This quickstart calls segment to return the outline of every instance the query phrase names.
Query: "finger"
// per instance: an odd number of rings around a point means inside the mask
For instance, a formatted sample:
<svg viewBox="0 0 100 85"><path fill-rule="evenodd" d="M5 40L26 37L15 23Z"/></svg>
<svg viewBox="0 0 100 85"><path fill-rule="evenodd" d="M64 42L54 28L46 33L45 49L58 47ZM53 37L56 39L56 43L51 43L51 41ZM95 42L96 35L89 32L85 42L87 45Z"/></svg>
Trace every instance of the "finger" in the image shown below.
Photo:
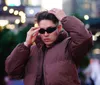
<svg viewBox="0 0 100 85"><path fill-rule="evenodd" d="M56 8L53 8L51 11L55 12L60 11Z"/></svg>
<svg viewBox="0 0 100 85"><path fill-rule="evenodd" d="M34 35L35 33L39 31L40 28L39 28L37 29L36 29L28 31L27 35L30 36Z"/></svg>
<svg viewBox="0 0 100 85"><path fill-rule="evenodd" d="M37 30L31 35L34 36L37 34L38 34L38 30Z"/></svg>
<svg viewBox="0 0 100 85"><path fill-rule="evenodd" d="M38 28L34 27L30 29L29 32L29 33L33 32L34 33L40 29L41 28Z"/></svg>
<svg viewBox="0 0 100 85"><path fill-rule="evenodd" d="M59 10L56 8L51 9L54 11Z"/></svg>
<svg viewBox="0 0 100 85"><path fill-rule="evenodd" d="M38 35L38 32L37 32L33 34L34 37Z"/></svg>
<svg viewBox="0 0 100 85"><path fill-rule="evenodd" d="M32 35L36 34L37 32L38 34L39 29L34 29L36 30L32 31Z"/></svg>
<svg viewBox="0 0 100 85"><path fill-rule="evenodd" d="M51 10L47 12L51 13L55 13L54 12L53 10Z"/></svg>
<svg viewBox="0 0 100 85"><path fill-rule="evenodd" d="M30 30L35 30L39 28L40 27L33 27L29 30L32 31Z"/></svg>
<svg viewBox="0 0 100 85"><path fill-rule="evenodd" d="M37 35L39 34L37 33L33 36L32 37L32 41L34 41L35 40Z"/></svg>
<svg viewBox="0 0 100 85"><path fill-rule="evenodd" d="M40 28L39 28L32 30L32 31L36 32L40 30Z"/></svg>
<svg viewBox="0 0 100 85"><path fill-rule="evenodd" d="M52 9L48 12L51 13L55 15L59 12L59 10L55 8Z"/></svg>
<svg viewBox="0 0 100 85"><path fill-rule="evenodd" d="M54 14L54 16L56 12L53 10L51 10L47 12Z"/></svg>

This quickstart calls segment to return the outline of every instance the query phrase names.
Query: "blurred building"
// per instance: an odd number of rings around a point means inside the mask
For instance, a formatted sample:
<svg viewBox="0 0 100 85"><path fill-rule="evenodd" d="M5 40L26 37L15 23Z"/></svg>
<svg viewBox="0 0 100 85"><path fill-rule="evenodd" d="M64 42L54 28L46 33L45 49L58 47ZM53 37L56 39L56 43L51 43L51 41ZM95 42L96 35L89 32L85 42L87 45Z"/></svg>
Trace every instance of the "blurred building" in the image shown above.
<svg viewBox="0 0 100 85"><path fill-rule="evenodd" d="M97 16L100 17L100 0L96 0L96 4L97 12Z"/></svg>
<svg viewBox="0 0 100 85"><path fill-rule="evenodd" d="M41 10L40 2L41 4L40 0L0 0L0 20L3 20L1 21L0 22L1 23L4 19L5 21L3 22L8 21L8 23L6 23L3 25L3 23L1 24L0 25L2 25L3 27L4 25L10 23L15 24L23 23L21 24L25 23L29 23L33 22L33 18L32 18L35 14Z"/></svg>
<svg viewBox="0 0 100 85"><path fill-rule="evenodd" d="M77 10L76 11L82 16L86 15L87 14L91 17L95 18L100 16L100 0L76 0L77 6Z"/></svg>
<svg viewBox="0 0 100 85"><path fill-rule="evenodd" d="M76 9L77 10L76 6L77 8L76 0L63 0L63 8L65 12L67 15L71 15L71 14L75 13Z"/></svg>

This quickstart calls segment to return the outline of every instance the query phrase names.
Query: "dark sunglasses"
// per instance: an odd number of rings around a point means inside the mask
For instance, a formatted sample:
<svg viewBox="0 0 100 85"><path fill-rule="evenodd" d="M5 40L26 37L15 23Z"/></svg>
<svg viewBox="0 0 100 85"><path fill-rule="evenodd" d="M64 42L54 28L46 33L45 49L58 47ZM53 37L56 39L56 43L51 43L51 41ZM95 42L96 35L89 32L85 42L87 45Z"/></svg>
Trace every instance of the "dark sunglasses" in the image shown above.
<svg viewBox="0 0 100 85"><path fill-rule="evenodd" d="M40 34L44 34L45 32L50 33L54 32L57 28L58 27L48 27L46 30L42 28L40 28L39 32Z"/></svg>

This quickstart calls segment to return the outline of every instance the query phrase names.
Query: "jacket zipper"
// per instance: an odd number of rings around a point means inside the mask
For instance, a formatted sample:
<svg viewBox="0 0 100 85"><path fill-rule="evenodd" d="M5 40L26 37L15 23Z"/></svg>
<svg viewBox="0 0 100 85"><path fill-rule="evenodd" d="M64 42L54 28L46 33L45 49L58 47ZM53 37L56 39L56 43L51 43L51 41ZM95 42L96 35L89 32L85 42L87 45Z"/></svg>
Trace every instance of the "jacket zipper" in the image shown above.
<svg viewBox="0 0 100 85"><path fill-rule="evenodd" d="M44 57L43 62L43 68L44 80L44 84L47 85L46 77L45 70L45 62L44 62L46 54L48 50L46 50L44 54L44 55L43 59Z"/></svg>

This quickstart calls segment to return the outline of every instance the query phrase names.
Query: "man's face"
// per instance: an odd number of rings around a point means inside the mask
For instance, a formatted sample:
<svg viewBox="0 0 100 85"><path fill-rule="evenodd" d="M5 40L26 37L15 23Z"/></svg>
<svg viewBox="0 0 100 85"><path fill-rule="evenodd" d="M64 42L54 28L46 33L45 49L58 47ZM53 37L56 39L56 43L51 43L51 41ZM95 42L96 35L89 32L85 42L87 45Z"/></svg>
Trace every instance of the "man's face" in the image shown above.
<svg viewBox="0 0 100 85"><path fill-rule="evenodd" d="M57 39L59 31L58 33L58 30L55 24L50 20L41 20L39 23L40 30L41 28L43 33L41 33L40 34L41 38L48 48L49 46L50 45ZM50 31L50 29L53 30L51 33L48 33L48 30ZM54 29L55 26L56 28L57 29ZM47 31L45 31L46 29ZM43 32L43 31L44 31L45 32ZM52 28L52 27L53 27L53 28Z"/></svg>

